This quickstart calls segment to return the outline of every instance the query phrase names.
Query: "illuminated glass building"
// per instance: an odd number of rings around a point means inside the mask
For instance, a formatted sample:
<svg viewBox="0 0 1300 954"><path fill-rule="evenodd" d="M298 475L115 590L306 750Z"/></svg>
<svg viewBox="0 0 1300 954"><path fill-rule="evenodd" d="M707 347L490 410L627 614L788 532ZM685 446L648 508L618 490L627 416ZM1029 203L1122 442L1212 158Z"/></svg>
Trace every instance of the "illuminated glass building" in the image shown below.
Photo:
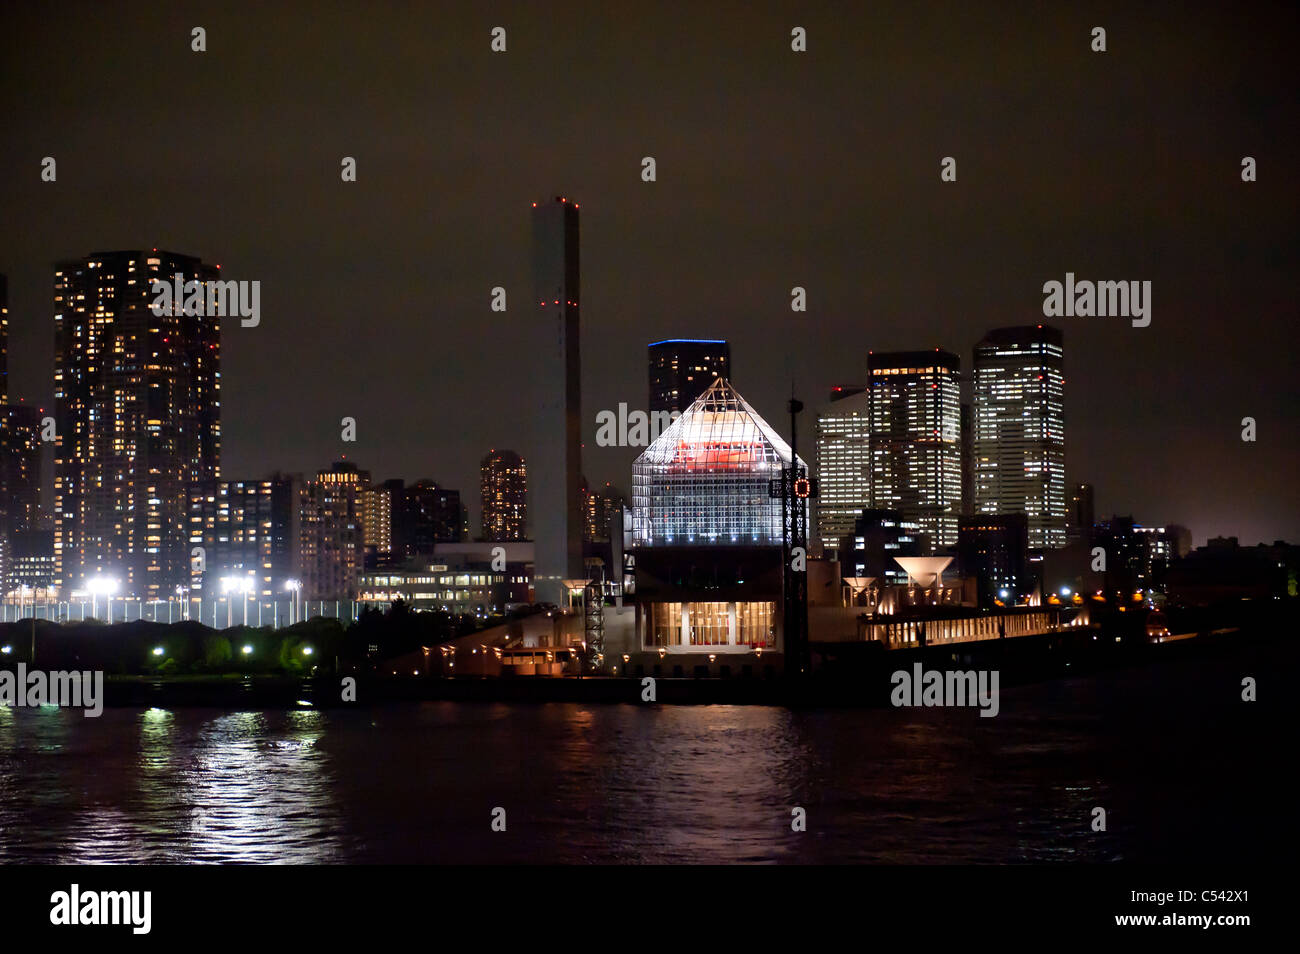
<svg viewBox="0 0 1300 954"><path fill-rule="evenodd" d="M1028 544L1031 550L1062 547L1066 542L1065 444L1063 402L1063 349L1061 332L1044 324L995 329L975 346L973 378L974 420L974 509L976 514L1025 513L1028 523Z"/></svg>
<svg viewBox="0 0 1300 954"><path fill-rule="evenodd" d="M872 509L900 511L905 520L916 523L927 538L930 550L949 547L956 542L962 495L960 429L959 358L937 348L932 351L870 353L868 359L868 408L870 429L869 502Z"/></svg>
<svg viewBox="0 0 1300 954"><path fill-rule="evenodd" d="M769 485L791 461L791 449L725 380L718 379L636 459L633 465L632 509L634 545L781 545L783 533L781 502L769 496Z"/></svg>
<svg viewBox="0 0 1300 954"><path fill-rule="evenodd" d="M628 662L634 671L668 675L706 672L724 652L743 670L761 662L743 655L782 649L783 517L781 499L771 496L770 485L791 463L791 448L724 379L718 379L636 459L633 465L631 536L635 573L637 658ZM665 661L666 654L688 654Z"/></svg>
<svg viewBox="0 0 1300 954"><path fill-rule="evenodd" d="M718 378L730 379L731 375L729 345L725 340L696 339L668 339L648 345L649 391L649 412L679 412L684 410Z"/></svg>
<svg viewBox="0 0 1300 954"><path fill-rule="evenodd" d="M60 579L66 595L84 589L87 578L100 574L117 581L119 595L145 599L166 598L189 581L188 520L189 491L220 478L220 318L184 314L179 300L162 316L153 315L152 279L170 281L179 273L183 282L214 282L220 272L197 258L164 251L137 250L97 253L85 258L57 263L53 291L55 326L55 547Z"/></svg>
<svg viewBox="0 0 1300 954"><path fill-rule="evenodd" d="M826 550L838 549L842 539L853 532L858 518L863 510L870 507L869 489L870 475L870 395L866 387L837 387L832 389L830 403L819 412L816 419L816 457L820 494L817 504L817 532Z"/></svg>
<svg viewBox="0 0 1300 954"><path fill-rule="evenodd" d="M523 540L527 538L527 469L524 459L511 450L497 451L493 449L483 458L480 467L481 489L481 520L482 538L487 541Z"/></svg>

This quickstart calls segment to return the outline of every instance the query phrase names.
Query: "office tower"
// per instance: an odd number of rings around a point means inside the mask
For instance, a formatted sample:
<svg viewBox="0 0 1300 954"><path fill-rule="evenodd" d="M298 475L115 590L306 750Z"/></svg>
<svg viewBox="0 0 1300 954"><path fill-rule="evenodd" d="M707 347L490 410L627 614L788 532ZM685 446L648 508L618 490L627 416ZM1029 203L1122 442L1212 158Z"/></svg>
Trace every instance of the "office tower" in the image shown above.
<svg viewBox="0 0 1300 954"><path fill-rule="evenodd" d="M999 603L1008 607L1029 595L1034 588L1028 564L1027 519L1023 513L1007 514L982 514L964 517L960 520L957 547L958 568L962 576L975 578L979 605L990 609Z"/></svg>
<svg viewBox="0 0 1300 954"><path fill-rule="evenodd" d="M209 600L223 594L223 581L232 578L252 580L253 590L247 595L260 600L284 600L287 581L300 578L300 516L302 481L298 476L276 474L263 480L216 481L190 491L190 547L203 547L203 562L191 564L191 592Z"/></svg>
<svg viewBox="0 0 1300 954"><path fill-rule="evenodd" d="M1162 581L1165 570L1173 554L1172 546L1164 528L1147 528L1136 522L1132 516L1115 515L1106 520L1098 522L1094 527L1090 542L1091 546L1104 548L1106 556L1103 590L1109 595L1129 602L1132 593L1154 587Z"/></svg>
<svg viewBox="0 0 1300 954"><path fill-rule="evenodd" d="M825 550L838 550L842 538L852 533L860 513L870 505L870 394L866 386L837 386L832 389L829 403L817 414L815 428L815 445L820 494L817 504L817 533Z"/></svg>
<svg viewBox="0 0 1300 954"><path fill-rule="evenodd" d="M917 522L929 545L926 553L955 544L961 503L959 365L957 356L937 348L932 351L870 353L868 359L870 431L870 507L900 511L904 520Z"/></svg>
<svg viewBox="0 0 1300 954"><path fill-rule="evenodd" d="M1088 483L1078 483L1071 486L1069 510L1067 516L1067 537L1070 543L1089 540L1095 521L1095 497L1093 484Z"/></svg>
<svg viewBox="0 0 1300 954"><path fill-rule="evenodd" d="M893 509L864 508L857 516L849 531L839 542L841 573L844 577L872 578L879 586L907 584L907 571L895 561L897 557L918 557L923 555L925 540L918 523L905 517L901 511Z"/></svg>
<svg viewBox="0 0 1300 954"><path fill-rule="evenodd" d="M303 484L299 496L299 564L301 571L302 597L307 600L333 600L352 599L356 593L358 576L364 565L362 517L362 490L370 485L369 475L349 462L336 462L332 467L318 472L316 478Z"/></svg>
<svg viewBox="0 0 1300 954"><path fill-rule="evenodd" d="M565 601L564 579L585 579L582 542L583 528L581 484L581 403L579 216L577 204L568 202L566 197L557 197L552 201L534 205L532 219L535 290L543 338L535 356L536 376L542 390L532 417L533 445L529 513L536 550L536 589L538 600L562 605Z"/></svg>
<svg viewBox="0 0 1300 954"><path fill-rule="evenodd" d="M961 500L961 515L970 515L974 508L974 464L973 441L973 408L969 402L962 402L960 406Z"/></svg>
<svg viewBox="0 0 1300 954"><path fill-rule="evenodd" d="M681 412L691 405L717 378L731 379L729 344L724 340L696 339L668 339L648 345L649 395L649 412Z"/></svg>
<svg viewBox="0 0 1300 954"><path fill-rule="evenodd" d="M1026 513L1029 547L1034 550L1064 546L1066 539L1065 450L1063 402L1063 352L1061 332L1044 324L995 329L975 346L973 371L975 512L979 514Z"/></svg>
<svg viewBox="0 0 1300 954"><path fill-rule="evenodd" d="M527 471L524 459L513 451L492 449L482 460L480 464L482 520L482 538L487 541L527 540Z"/></svg>
<svg viewBox="0 0 1300 954"><path fill-rule="evenodd" d="M153 314L153 281L200 282L205 299L219 272L197 258L164 251L135 250L100 253L56 264L54 287L55 347L55 544L60 580L66 595L85 590L87 579L100 575L117 581L117 594L142 599L166 598L189 581L187 509L190 489L220 478L220 328L217 316L186 314L177 300L160 315Z"/></svg>

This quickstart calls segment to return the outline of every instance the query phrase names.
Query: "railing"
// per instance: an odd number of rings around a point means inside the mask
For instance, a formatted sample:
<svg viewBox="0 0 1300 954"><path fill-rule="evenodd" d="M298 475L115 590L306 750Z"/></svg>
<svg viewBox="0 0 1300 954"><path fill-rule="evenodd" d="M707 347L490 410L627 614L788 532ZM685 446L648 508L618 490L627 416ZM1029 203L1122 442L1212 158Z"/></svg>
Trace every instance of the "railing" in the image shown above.
<svg viewBox="0 0 1300 954"><path fill-rule="evenodd" d="M1060 631L1069 627L1060 621L1060 610L1040 610L1027 613L993 614L946 618L902 618L894 620L872 620L858 624L861 638L866 641L880 641L889 649L911 648L923 645L939 645L1041 634Z"/></svg>
<svg viewBox="0 0 1300 954"><path fill-rule="evenodd" d="M234 598L175 600L142 600L101 597L95 600L81 599L69 601L7 601L0 604L0 623L13 623L27 618L58 622L80 622L96 619L104 623L145 622L172 623L191 620L219 629L236 626L245 626L281 628L302 620L322 617L354 622L366 604L352 600L298 601L296 608L292 599L275 601Z"/></svg>

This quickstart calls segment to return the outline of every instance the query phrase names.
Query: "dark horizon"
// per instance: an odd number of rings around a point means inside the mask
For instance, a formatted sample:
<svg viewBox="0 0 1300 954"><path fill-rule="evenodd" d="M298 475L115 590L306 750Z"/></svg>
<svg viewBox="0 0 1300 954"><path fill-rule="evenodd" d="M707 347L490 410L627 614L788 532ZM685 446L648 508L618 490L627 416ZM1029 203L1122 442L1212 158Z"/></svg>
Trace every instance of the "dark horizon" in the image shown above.
<svg viewBox="0 0 1300 954"><path fill-rule="evenodd" d="M972 347L992 328L1047 321L1064 332L1067 482L1095 485L1097 516L1131 514L1146 525L1186 524L1198 546L1211 536L1300 541L1297 370L1285 341L1295 314L1296 198L1287 163L1297 144L1289 54L1298 12L1285 5L1182 11L1179 31L1157 10L995 12L906 7L882 15L756 8L630 14L509 4L492 12L239 7L221 12L4 10L6 149L0 155L0 207L9 213L0 259L9 280L11 401L52 406L54 262L109 248L159 247L224 265L222 277L263 283L261 325L223 328L223 477L316 471L345 456L381 480L431 478L460 491L478 528L478 462L491 447L513 449L532 461L526 341L531 324L530 203L566 194L582 205L584 470L590 482L628 488L633 450L596 447L597 411L647 405L646 345L667 337L726 339L736 388L787 438L790 382L804 401L799 450L810 457L813 416L833 385L862 382L868 352L945 348L960 357L967 397ZM1070 272L1082 279L1152 281L1152 324L1138 329L1122 318L1042 318L1043 285ZM791 26L808 28L809 52L789 51ZM790 312L790 287L807 288L808 313ZM1108 52L1089 51L1089 30L1106 26ZM489 30L506 26L508 52L491 53ZM208 52L190 52L189 29L205 26ZM339 441L341 417L357 418L357 443ZM339 181L342 157L357 157L357 183ZM941 157L957 158L957 182L939 181ZM41 182L41 157L58 159L58 182ZM507 288L509 311L490 311L492 287ZM1241 157L1257 159L1259 181L1241 182ZM656 157L658 181L641 182L641 157ZM1257 420L1258 441L1240 440L1244 416Z"/></svg>

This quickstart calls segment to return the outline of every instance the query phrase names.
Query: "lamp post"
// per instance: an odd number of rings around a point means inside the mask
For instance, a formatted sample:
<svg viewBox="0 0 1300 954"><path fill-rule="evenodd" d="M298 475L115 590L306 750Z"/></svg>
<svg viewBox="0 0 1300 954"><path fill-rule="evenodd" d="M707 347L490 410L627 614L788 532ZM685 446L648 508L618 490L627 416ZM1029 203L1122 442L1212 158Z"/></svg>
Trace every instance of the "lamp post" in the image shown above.
<svg viewBox="0 0 1300 954"><path fill-rule="evenodd" d="M301 581L294 579L290 579L285 582L284 586L285 590L293 594L292 599L290 619L290 626L294 625L297 621L297 616L298 600L302 587Z"/></svg>
<svg viewBox="0 0 1300 954"><path fill-rule="evenodd" d="M243 610L243 624L246 628L249 625L248 612L249 601L255 590L255 581L250 577L245 577L240 582L240 587L244 595Z"/></svg>
<svg viewBox="0 0 1300 954"><path fill-rule="evenodd" d="M117 590L118 584L117 580L99 576L95 576L88 581L87 586L92 595L92 618L97 618L97 598L100 593L105 593L109 611L109 621L111 625L111 604L112 594Z"/></svg>
<svg viewBox="0 0 1300 954"><path fill-rule="evenodd" d="M227 628L230 628L232 624L232 618L231 614L232 602L230 598L230 594L237 586L238 582L237 578L228 576L221 579L221 588L222 594L226 597L227 607Z"/></svg>

